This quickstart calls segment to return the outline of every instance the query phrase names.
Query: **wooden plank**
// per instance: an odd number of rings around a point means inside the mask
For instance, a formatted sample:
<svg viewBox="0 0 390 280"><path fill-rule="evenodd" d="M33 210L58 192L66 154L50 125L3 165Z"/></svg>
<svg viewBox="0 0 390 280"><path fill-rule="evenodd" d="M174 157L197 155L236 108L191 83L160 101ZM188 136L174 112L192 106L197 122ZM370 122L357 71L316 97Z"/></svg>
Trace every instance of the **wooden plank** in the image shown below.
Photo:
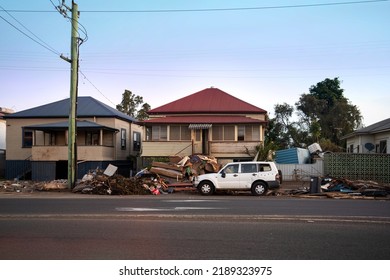
<svg viewBox="0 0 390 280"><path fill-rule="evenodd" d="M152 162L152 167L157 167L166 169L173 170L177 171L182 172L182 167L178 167L178 166L163 162Z"/></svg>
<svg viewBox="0 0 390 280"><path fill-rule="evenodd" d="M182 179L183 179L184 176L183 175L181 172L175 170L171 170L157 167L152 167L150 170L151 173L153 173L169 177L169 178Z"/></svg>

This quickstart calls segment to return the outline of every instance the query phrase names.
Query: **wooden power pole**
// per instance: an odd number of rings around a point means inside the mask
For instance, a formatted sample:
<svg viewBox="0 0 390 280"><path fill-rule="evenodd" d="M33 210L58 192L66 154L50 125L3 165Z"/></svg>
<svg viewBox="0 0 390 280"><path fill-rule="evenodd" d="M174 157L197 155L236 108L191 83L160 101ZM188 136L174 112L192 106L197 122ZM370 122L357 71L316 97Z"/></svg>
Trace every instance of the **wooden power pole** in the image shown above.
<svg viewBox="0 0 390 280"><path fill-rule="evenodd" d="M68 184L69 188L74 188L77 176L77 142L76 144L77 136L77 124L76 120L77 114L77 107L78 75L79 59L78 50L79 52L78 43L78 6L73 0L71 9L72 15L71 26L71 70L70 93L70 109L69 114L68 137Z"/></svg>

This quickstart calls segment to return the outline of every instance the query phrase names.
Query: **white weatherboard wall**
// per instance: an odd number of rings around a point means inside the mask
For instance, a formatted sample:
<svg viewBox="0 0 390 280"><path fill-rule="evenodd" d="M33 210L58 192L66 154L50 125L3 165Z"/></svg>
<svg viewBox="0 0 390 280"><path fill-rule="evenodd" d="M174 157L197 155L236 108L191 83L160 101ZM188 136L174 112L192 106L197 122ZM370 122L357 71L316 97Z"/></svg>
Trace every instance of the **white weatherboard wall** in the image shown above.
<svg viewBox="0 0 390 280"><path fill-rule="evenodd" d="M0 120L0 150L5 150L6 148L6 123Z"/></svg>

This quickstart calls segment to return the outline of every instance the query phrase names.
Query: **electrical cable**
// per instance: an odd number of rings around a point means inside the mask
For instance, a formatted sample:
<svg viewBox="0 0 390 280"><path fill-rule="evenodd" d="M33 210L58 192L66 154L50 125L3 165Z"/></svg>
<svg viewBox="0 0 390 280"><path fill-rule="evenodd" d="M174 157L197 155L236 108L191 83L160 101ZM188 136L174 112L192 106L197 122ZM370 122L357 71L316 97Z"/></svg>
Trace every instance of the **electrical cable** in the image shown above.
<svg viewBox="0 0 390 280"><path fill-rule="evenodd" d="M42 43L45 45L55 53L58 54L60 53L51 46L45 42L41 39L29 29L22 23L6 10L0 5L0 8L4 11L18 23L24 28L37 39Z"/></svg>
<svg viewBox="0 0 390 280"><path fill-rule="evenodd" d="M115 106L116 106L116 104L112 102L109 98L102 93L102 91L97 88L97 86L92 83L80 69L79 72L79 73L83 75L83 78L89 82L98 92L112 104Z"/></svg>
<svg viewBox="0 0 390 280"><path fill-rule="evenodd" d="M37 40L30 36L26 33L17 27L0 15L1 20L2 19L17 30L27 37L51 52L59 56L60 54L59 52L55 51L55 50L48 47Z"/></svg>
<svg viewBox="0 0 390 280"><path fill-rule="evenodd" d="M170 13L193 12L213 12L236 11L263 10L280 9L303 8L317 7L332 6L345 5L366 4L382 2L386 2L390 1L390 0L366 0L364 1L359 1L337 2L325 3L303 4L288 5L272 6L244 7L222 8L215 8L193 9L171 9L149 10L83 10L80 12L87 13ZM8 10L11 12L25 12L38 13L53 12L55 11L35 10Z"/></svg>

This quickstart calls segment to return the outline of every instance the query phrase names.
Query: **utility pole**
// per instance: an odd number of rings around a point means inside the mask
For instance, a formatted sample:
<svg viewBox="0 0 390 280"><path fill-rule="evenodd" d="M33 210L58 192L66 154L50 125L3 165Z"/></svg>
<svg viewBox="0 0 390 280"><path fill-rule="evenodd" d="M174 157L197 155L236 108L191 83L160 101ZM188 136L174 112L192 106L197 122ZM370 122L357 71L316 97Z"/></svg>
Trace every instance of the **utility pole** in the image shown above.
<svg viewBox="0 0 390 280"><path fill-rule="evenodd" d="M77 102L78 80L78 65L79 61L78 48L78 7L76 3L72 0L72 8L67 7L64 3L65 1L62 2L62 6L64 6L71 11L72 15L71 22L71 60L61 55L61 58L71 63L70 95L69 119L68 120L68 185L70 189L74 188L77 175L77 124L76 120L77 112ZM65 9L61 9L58 9L65 17L66 13Z"/></svg>
<svg viewBox="0 0 390 280"><path fill-rule="evenodd" d="M70 189L74 188L77 175L77 124L76 120L77 114L77 104L78 86L79 50L78 25L78 18L79 14L78 9L78 5L72 0L72 7L65 6L65 0L62 0L62 4L56 7L59 13L63 15L65 18L69 18L67 15L67 11L71 11L72 16L71 19L71 57L70 59L62 55L60 57L71 64L70 94L70 101L68 125L68 185Z"/></svg>
<svg viewBox="0 0 390 280"><path fill-rule="evenodd" d="M71 70L70 93L70 108L69 117L68 140L68 184L69 188L74 188L77 175L77 128L76 118L77 110L77 101L78 79L78 62L79 64L78 56L78 7L76 3L72 0L72 6L71 10L72 14L71 43Z"/></svg>

